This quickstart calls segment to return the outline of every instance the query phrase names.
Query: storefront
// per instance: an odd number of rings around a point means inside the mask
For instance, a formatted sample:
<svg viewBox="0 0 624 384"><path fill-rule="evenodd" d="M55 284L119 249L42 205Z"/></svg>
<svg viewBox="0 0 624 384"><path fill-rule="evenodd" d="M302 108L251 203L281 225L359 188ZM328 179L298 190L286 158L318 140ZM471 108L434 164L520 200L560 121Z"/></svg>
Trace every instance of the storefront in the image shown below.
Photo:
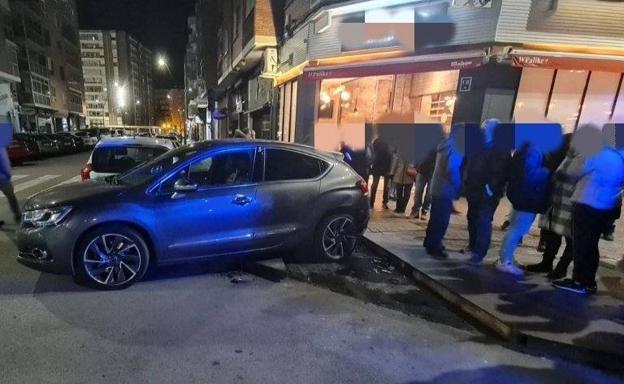
<svg viewBox="0 0 624 384"><path fill-rule="evenodd" d="M484 53L481 49L449 53L424 55L401 58L371 61L357 64L347 64L332 66L310 67L305 70L299 83L286 84L282 92L283 103L287 104L298 98L296 94L301 84L305 87L312 87L316 90L314 108L313 143L316 148L335 151L341 141L356 149L364 148L366 144L366 126L379 123L439 123L448 131L452 125L455 105L461 90L460 77L460 70L479 68L484 62ZM280 125L289 138L295 138L292 121L296 121L296 116L289 115L289 111L297 111L297 108L290 108L281 116ZM299 108L300 113L309 113L311 105L306 103L304 108Z"/></svg>
<svg viewBox="0 0 624 384"><path fill-rule="evenodd" d="M511 54L513 66L522 67L522 74L516 98L514 115L517 122L530 121L542 118L554 122L560 123L566 133L573 132L581 125L591 123L601 127L607 123L624 123L624 90L622 86L624 75L624 56L614 56L516 49Z"/></svg>

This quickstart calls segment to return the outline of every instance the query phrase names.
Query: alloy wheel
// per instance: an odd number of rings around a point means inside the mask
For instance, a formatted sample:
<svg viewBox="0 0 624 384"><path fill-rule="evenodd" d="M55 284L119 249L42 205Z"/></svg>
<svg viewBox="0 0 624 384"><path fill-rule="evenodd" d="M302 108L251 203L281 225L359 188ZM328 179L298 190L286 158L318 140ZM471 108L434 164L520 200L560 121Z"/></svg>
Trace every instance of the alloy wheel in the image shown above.
<svg viewBox="0 0 624 384"><path fill-rule="evenodd" d="M327 257L333 260L340 260L352 253L356 245L355 227L353 221L347 217L341 216L335 218L327 224L323 233L322 242L323 250Z"/></svg>
<svg viewBox="0 0 624 384"><path fill-rule="evenodd" d="M120 234L110 233L95 237L87 246L83 254L83 261L85 270L90 278L100 284L108 286L116 286L124 284L133 279L140 271L142 264L142 257L140 249L134 241L127 237Z"/></svg>

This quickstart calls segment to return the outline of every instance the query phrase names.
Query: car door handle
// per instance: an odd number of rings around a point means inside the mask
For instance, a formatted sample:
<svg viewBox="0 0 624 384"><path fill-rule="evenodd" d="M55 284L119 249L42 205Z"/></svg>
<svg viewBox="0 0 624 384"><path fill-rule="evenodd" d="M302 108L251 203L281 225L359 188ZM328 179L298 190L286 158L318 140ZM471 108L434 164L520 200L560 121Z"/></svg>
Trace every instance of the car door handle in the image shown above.
<svg viewBox="0 0 624 384"><path fill-rule="evenodd" d="M239 205L243 206L249 204L253 200L245 195L239 194L237 195L236 195L232 201L233 204Z"/></svg>

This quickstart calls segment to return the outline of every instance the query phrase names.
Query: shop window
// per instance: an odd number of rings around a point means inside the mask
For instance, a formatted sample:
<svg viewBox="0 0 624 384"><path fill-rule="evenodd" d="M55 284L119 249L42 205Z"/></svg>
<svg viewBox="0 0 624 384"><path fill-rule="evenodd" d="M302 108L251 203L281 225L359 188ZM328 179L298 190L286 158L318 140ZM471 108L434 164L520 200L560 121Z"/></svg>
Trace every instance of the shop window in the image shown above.
<svg viewBox="0 0 624 384"><path fill-rule="evenodd" d="M595 124L601 127L610 121L613 105L616 95L621 74L612 72L597 72L593 71L591 76L584 102L582 108L581 115L578 126L589 123Z"/></svg>
<svg viewBox="0 0 624 384"><path fill-rule="evenodd" d="M580 110L583 91L586 85L588 77L588 71L574 70L558 70L557 72L547 116L548 120L561 124L564 133L569 133L575 130Z"/></svg>
<svg viewBox="0 0 624 384"><path fill-rule="evenodd" d="M522 75L517 94L514 114L516 122L526 122L535 121L539 119L543 119L546 113L546 107L554 73L554 69L523 68Z"/></svg>
<svg viewBox="0 0 624 384"><path fill-rule="evenodd" d="M620 88L615 105L612 116L611 121L612 122L620 124L624 124L624 84L620 78ZM624 74L621 75L624 77Z"/></svg>

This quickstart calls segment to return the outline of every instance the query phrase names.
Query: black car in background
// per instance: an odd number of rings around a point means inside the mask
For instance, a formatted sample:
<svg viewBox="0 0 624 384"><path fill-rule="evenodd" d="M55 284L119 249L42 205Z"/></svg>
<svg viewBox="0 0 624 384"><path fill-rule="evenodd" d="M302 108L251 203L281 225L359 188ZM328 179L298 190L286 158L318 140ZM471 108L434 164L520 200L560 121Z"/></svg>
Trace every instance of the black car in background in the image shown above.
<svg viewBox="0 0 624 384"><path fill-rule="evenodd" d="M73 153L77 150L74 142L71 138L61 134L47 134L43 136L45 136L52 140L59 150L60 154L68 154Z"/></svg>
<svg viewBox="0 0 624 384"><path fill-rule="evenodd" d="M80 152L86 149L85 148L85 147L83 139L70 132L60 132L56 135L61 136L69 139L73 142L75 150L75 152Z"/></svg>

